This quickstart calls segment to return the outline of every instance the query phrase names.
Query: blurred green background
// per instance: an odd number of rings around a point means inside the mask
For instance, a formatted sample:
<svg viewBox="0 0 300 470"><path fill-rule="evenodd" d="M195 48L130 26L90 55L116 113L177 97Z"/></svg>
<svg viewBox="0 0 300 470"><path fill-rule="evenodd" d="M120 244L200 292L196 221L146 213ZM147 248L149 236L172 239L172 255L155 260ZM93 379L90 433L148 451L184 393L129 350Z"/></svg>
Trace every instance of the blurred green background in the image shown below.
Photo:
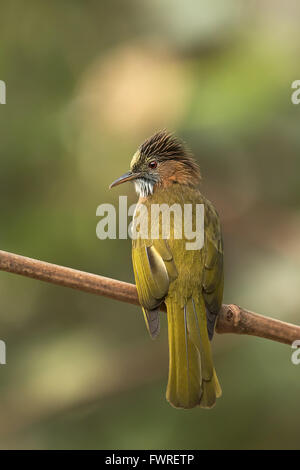
<svg viewBox="0 0 300 470"><path fill-rule="evenodd" d="M300 286L300 188L299 129L300 107L291 103L291 83L299 77L299 2L291 1L144 0L26 1L1 2L0 29L0 77L7 85L7 105L0 105L0 170L1 249L131 282L131 240L97 240L96 235L96 207L102 203L117 203L120 194L128 194L132 203L137 199L131 184L109 192L108 185L127 169L136 147L156 130L166 127L185 139L196 155L203 173L202 190L216 206L222 219L225 247L225 303L234 302L259 313L299 324ZM149 340L140 308L1 272L0 277L0 338L7 343L7 365L0 366L0 448L168 449L299 448L300 366L292 365L290 347L258 338L216 335L213 344L216 367L224 393L213 410L176 411L165 402L168 362L166 319L157 342Z"/></svg>

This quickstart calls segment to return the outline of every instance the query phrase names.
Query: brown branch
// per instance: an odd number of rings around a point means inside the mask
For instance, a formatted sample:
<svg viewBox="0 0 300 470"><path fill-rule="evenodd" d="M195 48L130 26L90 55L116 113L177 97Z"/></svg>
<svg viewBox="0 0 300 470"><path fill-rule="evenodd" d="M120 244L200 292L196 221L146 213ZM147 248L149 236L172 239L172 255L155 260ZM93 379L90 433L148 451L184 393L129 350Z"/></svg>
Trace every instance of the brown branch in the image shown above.
<svg viewBox="0 0 300 470"><path fill-rule="evenodd" d="M136 305L139 305L136 287L135 285L89 273L41 261L14 254L0 250L0 270L24 276L102 296ZM219 315L216 328L217 333L230 333L252 335L272 340L291 345L296 339L300 339L300 326L298 326L260 315L246 310L234 304L226 305L224 303ZM164 303L161 310L166 311Z"/></svg>

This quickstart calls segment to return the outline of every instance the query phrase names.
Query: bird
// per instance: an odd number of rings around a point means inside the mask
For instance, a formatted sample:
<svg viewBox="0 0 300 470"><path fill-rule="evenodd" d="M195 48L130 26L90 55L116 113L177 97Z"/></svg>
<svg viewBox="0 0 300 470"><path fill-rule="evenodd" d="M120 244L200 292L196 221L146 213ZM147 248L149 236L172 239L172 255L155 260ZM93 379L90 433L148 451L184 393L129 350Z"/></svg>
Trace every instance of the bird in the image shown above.
<svg viewBox="0 0 300 470"><path fill-rule="evenodd" d="M137 207L142 204L150 212L153 205L162 204L179 204L181 208L186 204L191 204L193 216L196 204L202 204L204 208L204 235L203 246L199 249L191 250L186 249L186 238L175 238L175 217L170 221L171 226L169 238L162 236L162 218L150 220L149 225L158 224L160 235L156 238L137 236L132 240L132 261L139 300L150 336L154 339L158 336L160 329L160 307L164 302L167 312L169 353L169 367L166 399L175 408L191 409L198 406L202 408L212 408L222 393L213 362L211 344L214 333L216 321L222 305L224 279L223 270L223 245L221 227L218 214L212 203L201 194L199 187L201 179L200 169L191 151L183 141L167 130L161 130L145 140L135 153L130 164L130 170L112 183L110 188L129 181L134 183L136 191L139 197ZM132 218L137 218L137 211Z"/></svg>

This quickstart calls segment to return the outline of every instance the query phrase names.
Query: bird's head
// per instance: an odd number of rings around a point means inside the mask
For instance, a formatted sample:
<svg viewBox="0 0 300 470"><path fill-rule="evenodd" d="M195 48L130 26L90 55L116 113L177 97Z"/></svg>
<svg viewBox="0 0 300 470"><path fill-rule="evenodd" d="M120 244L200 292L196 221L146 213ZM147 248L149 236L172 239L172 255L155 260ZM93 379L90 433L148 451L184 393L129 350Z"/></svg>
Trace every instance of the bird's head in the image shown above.
<svg viewBox="0 0 300 470"><path fill-rule="evenodd" d="M173 184L181 184L193 186L197 186L200 180L200 170L191 153L179 139L172 134L164 130L156 133L145 141L139 148L133 156L130 167L130 171L126 173L112 183L110 188L128 181L134 182L137 193L142 197L146 197L152 194L158 188L163 188Z"/></svg>

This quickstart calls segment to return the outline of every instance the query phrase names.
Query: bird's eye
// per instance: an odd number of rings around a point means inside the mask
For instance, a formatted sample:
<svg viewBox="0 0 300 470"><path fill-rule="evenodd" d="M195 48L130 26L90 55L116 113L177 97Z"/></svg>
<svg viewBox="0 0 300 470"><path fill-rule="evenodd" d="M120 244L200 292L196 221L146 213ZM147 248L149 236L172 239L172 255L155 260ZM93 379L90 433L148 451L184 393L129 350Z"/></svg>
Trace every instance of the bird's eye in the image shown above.
<svg viewBox="0 0 300 470"><path fill-rule="evenodd" d="M157 162L155 161L151 161L149 164L149 168L154 169L157 167Z"/></svg>

